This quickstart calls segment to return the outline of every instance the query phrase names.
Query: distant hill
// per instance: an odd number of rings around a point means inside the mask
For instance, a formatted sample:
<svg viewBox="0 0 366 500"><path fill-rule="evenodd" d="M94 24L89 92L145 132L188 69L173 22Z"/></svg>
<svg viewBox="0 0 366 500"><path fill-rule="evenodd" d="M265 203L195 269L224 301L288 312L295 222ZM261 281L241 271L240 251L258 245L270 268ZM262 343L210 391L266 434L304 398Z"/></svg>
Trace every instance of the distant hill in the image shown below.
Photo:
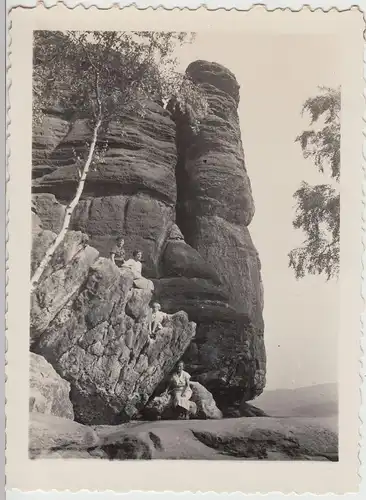
<svg viewBox="0 0 366 500"><path fill-rule="evenodd" d="M265 391L263 394L250 403L261 409L270 416L299 417L330 417L338 415L338 404L337 383L324 384L292 389L282 389Z"/></svg>

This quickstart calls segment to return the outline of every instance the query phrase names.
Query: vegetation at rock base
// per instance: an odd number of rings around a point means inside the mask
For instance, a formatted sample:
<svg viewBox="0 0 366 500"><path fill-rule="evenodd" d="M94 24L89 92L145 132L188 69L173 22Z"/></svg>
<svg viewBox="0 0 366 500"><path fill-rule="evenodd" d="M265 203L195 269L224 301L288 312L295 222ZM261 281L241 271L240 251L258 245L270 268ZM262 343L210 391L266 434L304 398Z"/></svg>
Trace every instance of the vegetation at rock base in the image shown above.
<svg viewBox="0 0 366 500"><path fill-rule="evenodd" d="M207 104L198 86L194 85L188 77L177 72L174 53L178 46L193 39L193 33L157 32L60 32L36 31L34 38L33 114L35 124L42 122L43 113L52 107L66 110L71 121L81 117L88 119L91 132L91 141L86 143L84 158L78 158L79 164L75 173L76 191L73 199L66 209L65 216L61 230L51 245L31 278L31 288L36 285L68 230L71 216L81 197L88 173L93 168L101 168L103 156L108 148L108 144L102 138L112 120L123 122L123 117L130 112L143 116L145 99L154 99L162 104L172 97L176 104L186 109L193 109L195 120L192 126L198 126L200 116L205 114Z"/></svg>
<svg viewBox="0 0 366 500"><path fill-rule="evenodd" d="M296 201L296 213L293 222L293 228L302 230L305 234L305 240L301 246L292 250L289 254L289 265L294 271L297 279L302 278L307 274L318 275L324 275L327 280L338 276L339 270L340 224L340 195L338 190L329 183L314 185L314 186L302 181L301 187L293 194ZM341 93L340 88L334 89L320 86L319 94L306 100L301 111L310 114L310 128L302 132L295 140L300 143L304 157L311 159L320 173L325 174L329 171L329 180L339 182L340 174L340 125Z"/></svg>

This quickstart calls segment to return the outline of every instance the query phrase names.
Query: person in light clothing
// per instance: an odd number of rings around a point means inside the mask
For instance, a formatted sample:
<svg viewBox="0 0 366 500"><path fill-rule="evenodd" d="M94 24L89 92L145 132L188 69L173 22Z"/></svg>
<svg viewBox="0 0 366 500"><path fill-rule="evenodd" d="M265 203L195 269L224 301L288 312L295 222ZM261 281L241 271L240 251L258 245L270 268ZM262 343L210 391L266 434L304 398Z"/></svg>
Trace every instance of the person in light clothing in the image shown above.
<svg viewBox="0 0 366 500"><path fill-rule="evenodd" d="M133 258L129 259L128 260L124 262L123 267L126 268L130 269L135 279L138 279L142 277L142 265L141 261L142 257L142 252L136 249L133 253Z"/></svg>
<svg viewBox="0 0 366 500"><path fill-rule="evenodd" d="M122 267L128 269L132 272L134 279L134 284L136 288L144 289L152 291L154 290L154 286L151 280L146 279L142 275L142 262L141 264L142 256L142 252L139 250L135 250L133 253L133 258L129 259L125 261Z"/></svg>
<svg viewBox="0 0 366 500"><path fill-rule="evenodd" d="M163 324L162 326L163 321L167 318L167 314L161 311L161 307L159 303L158 302L154 302L152 306L151 320L150 325L150 334L152 338L156 338L156 333L163 328Z"/></svg>
<svg viewBox="0 0 366 500"><path fill-rule="evenodd" d="M184 365L183 361L180 361L177 366L171 378L168 386L164 394L171 393L172 401L172 407L178 411L178 419L189 419L190 399L192 395L192 391L190 385L190 376L184 369Z"/></svg>

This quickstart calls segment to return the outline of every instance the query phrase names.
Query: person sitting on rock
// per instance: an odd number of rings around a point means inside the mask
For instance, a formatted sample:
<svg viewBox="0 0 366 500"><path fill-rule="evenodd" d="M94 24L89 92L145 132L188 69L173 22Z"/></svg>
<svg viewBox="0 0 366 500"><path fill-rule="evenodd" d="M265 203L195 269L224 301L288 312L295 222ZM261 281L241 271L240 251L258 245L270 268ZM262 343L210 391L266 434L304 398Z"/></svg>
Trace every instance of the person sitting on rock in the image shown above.
<svg viewBox="0 0 366 500"><path fill-rule="evenodd" d="M110 257L113 263L115 263L118 267L122 266L125 260L125 258L124 239L122 237L118 237L110 252Z"/></svg>
<svg viewBox="0 0 366 500"><path fill-rule="evenodd" d="M122 267L127 268L132 272L134 279L134 284L136 288L145 289L150 291L154 291L154 286L151 280L146 279L142 275L142 262L141 264L142 256L142 252L139 250L135 250L133 253L133 258L129 259L125 261Z"/></svg>
<svg viewBox="0 0 366 500"><path fill-rule="evenodd" d="M190 399L192 395L192 390L190 386L190 376L184 369L184 365L183 361L179 361L176 368L171 377L170 381L166 390L165 394L171 393L172 397L172 403L173 409L177 411L177 419L189 419Z"/></svg>
<svg viewBox="0 0 366 500"><path fill-rule="evenodd" d="M161 311L161 306L158 302L154 302L152 306L151 320L149 326L150 331L150 335L152 338L156 338L156 333L162 329L163 327L162 322L167 318L167 314Z"/></svg>

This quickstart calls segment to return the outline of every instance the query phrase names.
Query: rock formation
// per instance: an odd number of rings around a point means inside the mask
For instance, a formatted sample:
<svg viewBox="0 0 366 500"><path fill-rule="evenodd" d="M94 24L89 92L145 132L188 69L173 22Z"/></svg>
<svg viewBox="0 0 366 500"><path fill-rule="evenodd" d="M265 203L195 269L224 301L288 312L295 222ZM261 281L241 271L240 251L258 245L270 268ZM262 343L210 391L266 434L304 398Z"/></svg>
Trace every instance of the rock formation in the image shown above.
<svg viewBox="0 0 366 500"><path fill-rule="evenodd" d="M31 325L32 349L50 362L60 376L71 383L71 400L73 404L76 420L83 423L96 424L116 423L120 419L130 419L137 411L138 407L145 404L159 382L168 374L187 348L195 332L195 324L189 322L187 314L181 311L169 316L166 324L155 340L150 340L148 326L148 312L152 292L133 288L133 276L129 270L120 271L110 260L98 257L98 252L87 245L87 237L81 233L69 232L63 243L56 252L50 265L32 297ZM41 230L36 237L36 258L41 258L47 246L40 247L38 242L46 240L42 236L46 231Z"/></svg>
<svg viewBox="0 0 366 500"><path fill-rule="evenodd" d="M262 392L265 382L265 354L263 336L263 296L259 258L247 228L254 214L254 206L249 178L246 171L237 109L239 100L239 87L234 75L220 64L196 61L187 68L187 74L204 90L209 106L209 114L201 121L199 133L195 133L189 126L190 116L175 110L178 155L177 172L178 197L177 202L177 222L187 243L198 251L205 261L215 269L229 299L229 306L236 310L237 316L231 314L219 321L214 316L198 325L196 338L185 357L194 375L214 393L216 401L224 407L239 399L241 394L244 399L252 399Z"/></svg>
<svg viewBox="0 0 366 500"><path fill-rule="evenodd" d="M93 448L99 444L99 439L97 435L91 428L67 419L35 412L30 413L29 438L29 454L30 458L46 458L50 457L65 458L69 457L80 458L90 457L86 450Z"/></svg>
<svg viewBox="0 0 366 500"><path fill-rule="evenodd" d="M167 110L156 103L146 103L144 116L130 115L123 117L123 124L112 122L98 143L99 150L107 144L105 155L99 155L88 177L82 198L73 216L70 232L56 259L32 297L31 330L35 351L44 355L60 375L71 383L71 397L77 418L84 422L112 422L121 412L130 417L149 396L189 345L184 357L193 378L207 387L225 415L260 393L265 385L265 358L262 315L263 301L259 259L247 228L255 212L249 180L245 167L238 115L239 87L232 72L215 63L196 61L186 71L203 88L209 103L209 114L202 122L198 136L189 127L189 116L177 112L172 104ZM84 157L91 132L85 119L71 120L59 110L51 110L42 129L34 131L33 158L33 266L38 262L46 245L59 229L65 208L76 190L78 157ZM155 287L154 298L161 302L163 310L171 314L166 335L153 346L147 344L146 309L152 296L132 288L132 282L127 274L120 276L110 261L105 260L118 235L124 236L127 256L137 247L144 252L143 275L153 280ZM192 325L186 316L197 324L195 339Z"/></svg>
<svg viewBox="0 0 366 500"><path fill-rule="evenodd" d="M191 382L192 394L192 402L196 403L197 409L197 413L196 415L198 419L222 419L222 413L216 405L215 401L211 393L203 386L197 382Z"/></svg>

